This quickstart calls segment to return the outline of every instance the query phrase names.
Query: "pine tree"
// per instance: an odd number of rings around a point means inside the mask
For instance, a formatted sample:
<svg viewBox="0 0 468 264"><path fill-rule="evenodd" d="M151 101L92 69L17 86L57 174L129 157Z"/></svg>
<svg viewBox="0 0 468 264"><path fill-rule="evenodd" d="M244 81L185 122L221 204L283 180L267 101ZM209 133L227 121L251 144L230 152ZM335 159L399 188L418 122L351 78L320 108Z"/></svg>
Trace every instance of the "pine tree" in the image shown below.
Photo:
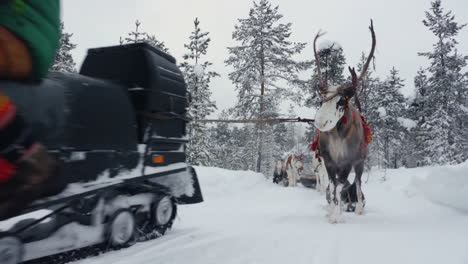
<svg viewBox="0 0 468 264"><path fill-rule="evenodd" d="M225 123L217 123L215 127L211 129L211 139L213 142L212 157L213 165L219 167L234 170L254 170L256 166L255 159L255 136L254 132L255 128L252 124L247 124L241 127L234 126L230 127ZM220 115L220 119L228 119L229 116L227 112L223 110Z"/></svg>
<svg viewBox="0 0 468 264"><path fill-rule="evenodd" d="M465 150L467 144L466 131L468 118L465 110L467 105L467 85L466 73L462 72L468 61L468 57L459 54L456 47L458 43L455 38L458 34L460 30L464 28L466 24L460 25L455 21L455 17L451 11L445 12L441 4L440 0L432 1L430 10L426 12L426 18L422 23L433 32L438 41L433 45L434 51L419 53L420 56L427 57L430 62L430 66L427 70L429 74L426 105L427 108L426 119L421 129L426 133L422 136L428 141L425 150L428 163L457 163L462 162L465 158Z"/></svg>
<svg viewBox="0 0 468 264"><path fill-rule="evenodd" d="M345 78L343 72L346 64L346 60L344 55L343 48L339 44L335 43L327 43L323 46L317 51L319 57L324 79L330 85L339 85L345 82ZM306 92L310 93L310 95L306 100L306 105L311 107L314 106L318 106L322 97L322 96L319 92L318 85L318 81L316 65L315 60L312 65L313 71L313 75L306 88Z"/></svg>
<svg viewBox="0 0 468 264"><path fill-rule="evenodd" d="M369 67L367 70L365 75L360 83L360 87L358 87L358 95L361 107L361 114L363 114L371 127L374 139L374 142L368 146L370 155L368 155L366 165L369 169L373 166L377 166L381 167L385 166L383 146L382 140L378 140L379 128L383 122L382 119L382 113L379 108L381 107L380 102L381 94L386 92L384 88L386 82L381 81L379 77L374 77L374 72L373 67ZM362 72L362 68L365 64L367 60L367 55L363 52L361 55L360 61L357 66L356 72Z"/></svg>
<svg viewBox="0 0 468 264"><path fill-rule="evenodd" d="M144 42L163 51L168 53L169 49L166 47L164 42L163 41L159 41L154 35L151 35L145 32L141 32L140 29L141 22L137 20L136 19L135 26L135 30L131 32L129 32L125 38L120 37L120 45L128 44L133 43L137 43Z"/></svg>
<svg viewBox="0 0 468 264"><path fill-rule="evenodd" d="M387 141L391 144L384 152L388 154L388 161L391 168L398 168L401 164L405 154L403 152L405 139L408 131L406 129L402 124L405 114L405 109L406 101L400 90L404 87L404 80L399 77L399 72L393 67L390 72L390 74L386 80L386 85L385 87L387 94L391 95L390 103L382 105L386 108L387 115L386 124L386 134L391 138Z"/></svg>
<svg viewBox="0 0 468 264"><path fill-rule="evenodd" d="M273 130L275 146L275 152L273 156L276 159L280 159L284 152L291 147L290 146L290 141L288 135L288 129L284 123L280 123L276 125L275 125Z"/></svg>
<svg viewBox="0 0 468 264"><path fill-rule="evenodd" d="M377 90L376 86L377 87L382 85L382 81L378 77L374 77L373 74L374 72L373 67L369 67L367 70L365 75L360 83L360 87L358 89L359 93L358 94L362 113L367 116L368 110L373 103L370 98L372 97L373 92ZM363 52L361 55L360 61L357 66L357 72L362 72L362 68L365 64L367 60L367 55Z"/></svg>
<svg viewBox="0 0 468 264"><path fill-rule="evenodd" d="M425 150L429 148L427 144L430 139L426 137L430 132L425 129L426 120L429 115L429 111L428 111L430 103L429 99L427 95L429 86L429 83L426 71L423 69L419 69L414 80L415 90L415 97L413 101L410 105L408 111L408 117L416 122L416 126L413 130L410 136L412 139L407 143L411 144L411 150L412 155L416 160L416 165L421 166L428 165L427 163Z"/></svg>
<svg viewBox="0 0 468 264"><path fill-rule="evenodd" d="M76 65L71 54L71 51L76 48L77 45L71 42L71 37L74 35L64 31L64 24L65 23L61 22L60 29L60 35L59 46L55 57L54 62L51 68L51 71L62 72L76 72L75 66Z"/></svg>
<svg viewBox="0 0 468 264"><path fill-rule="evenodd" d="M210 152L211 154L211 161L212 165L218 167L222 168L231 169L231 167L229 163L234 155L234 151L232 142L233 136L232 138L232 133L229 129L227 123L217 123L215 127L210 129L210 136L214 142L213 147Z"/></svg>
<svg viewBox="0 0 468 264"><path fill-rule="evenodd" d="M366 108L366 114L373 131L374 142L371 146L371 163L388 168L389 167L395 168L401 164L401 159L403 154L401 149L403 140L405 137L405 129L401 124L401 119L404 114L405 104L405 99L399 90L404 86L403 81L399 76L398 70L392 68L389 75L384 82L375 81L374 86L369 89L368 97Z"/></svg>
<svg viewBox="0 0 468 264"><path fill-rule="evenodd" d="M233 70L229 75L230 80L234 83L238 93L236 106L232 111L234 115L239 117L264 119L276 114L278 110L278 103L285 98L293 96L293 87L297 87L299 83L298 73L305 68L306 64L294 61L293 56L300 53L305 48L305 43L294 43L289 40L291 33L291 23L284 24L279 22L283 16L278 11L278 6L273 8L267 0L262 0L253 3L254 7L250 9L249 18L239 19L232 36L241 45L228 48L230 56L225 62L228 66L232 66ZM262 157L263 149L263 142L267 136L272 136L266 134L266 125L257 125L257 166L256 171L261 171L263 160L271 159L271 157ZM265 172L270 170L265 168Z"/></svg>
<svg viewBox="0 0 468 264"><path fill-rule="evenodd" d="M203 56L206 55L209 44L211 40L208 32L202 32L199 26L199 21L197 17L194 21L194 30L189 37L190 43L184 45L189 52L183 56L184 61L180 66L184 75L188 90L191 95L192 101L189 108L189 116L193 119L188 128L190 138L190 142L187 149L189 162L198 165L210 165L210 141L207 125L196 121L204 119L209 115L215 111L216 107L215 103L211 99L210 83L212 78L219 76L218 73L209 70L212 64L211 62L203 60Z"/></svg>

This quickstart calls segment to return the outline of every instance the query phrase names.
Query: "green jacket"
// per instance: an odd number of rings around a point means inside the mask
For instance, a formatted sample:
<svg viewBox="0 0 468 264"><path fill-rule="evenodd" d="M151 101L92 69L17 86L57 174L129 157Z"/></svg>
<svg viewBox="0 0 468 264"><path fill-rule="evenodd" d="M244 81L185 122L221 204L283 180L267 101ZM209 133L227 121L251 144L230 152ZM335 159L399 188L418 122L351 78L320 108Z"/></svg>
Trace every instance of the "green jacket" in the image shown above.
<svg viewBox="0 0 468 264"><path fill-rule="evenodd" d="M47 73L54 59L59 44L60 32L60 5L59 0L0 0L0 25L7 28L25 41L29 48L33 59L33 78L38 79L44 77Z"/></svg>

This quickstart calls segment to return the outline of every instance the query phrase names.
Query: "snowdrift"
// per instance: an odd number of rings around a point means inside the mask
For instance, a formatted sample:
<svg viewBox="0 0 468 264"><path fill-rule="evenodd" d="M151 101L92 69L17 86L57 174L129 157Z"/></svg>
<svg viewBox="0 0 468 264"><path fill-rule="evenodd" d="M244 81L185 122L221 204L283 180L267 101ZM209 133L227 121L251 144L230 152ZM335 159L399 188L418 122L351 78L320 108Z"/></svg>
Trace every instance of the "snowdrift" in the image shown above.
<svg viewBox="0 0 468 264"><path fill-rule="evenodd" d="M461 164L455 165L433 166L409 169L405 168L383 170L375 169L363 175L363 179L368 181L364 186L365 191L370 188L371 195L378 192L376 189L398 190L399 194L407 198L411 198L415 196L420 196L424 199L436 204L463 212L468 214L468 161ZM261 191L261 189L278 187L271 183L272 180L259 173L251 171L233 171L219 168L209 167L195 167L200 179L204 194L208 200L216 200L222 198L227 195L237 195L252 191ZM377 202L371 199L370 202L374 204ZM382 193L374 195L380 196L385 195ZM351 175L350 180L352 180L354 175Z"/></svg>
<svg viewBox="0 0 468 264"><path fill-rule="evenodd" d="M429 172L425 179L415 179L413 184L419 187L419 188L427 199L433 202L468 213L468 161L461 164L450 166L435 167L427 168Z"/></svg>

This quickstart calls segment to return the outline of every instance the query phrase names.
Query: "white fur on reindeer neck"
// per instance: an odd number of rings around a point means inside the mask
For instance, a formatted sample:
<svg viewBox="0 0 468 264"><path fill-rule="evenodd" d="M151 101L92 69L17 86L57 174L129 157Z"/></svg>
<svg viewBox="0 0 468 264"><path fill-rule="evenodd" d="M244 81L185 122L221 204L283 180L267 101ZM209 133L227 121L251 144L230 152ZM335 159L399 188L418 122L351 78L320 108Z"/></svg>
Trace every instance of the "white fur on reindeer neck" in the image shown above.
<svg viewBox="0 0 468 264"><path fill-rule="evenodd" d="M337 104L342 96L334 96L337 94L337 90L338 86L329 86L327 90L326 98L335 97L330 100L324 100L324 101L319 109L316 114L314 124L319 130L324 132L332 130L336 125L339 120L343 117L344 113L344 107Z"/></svg>

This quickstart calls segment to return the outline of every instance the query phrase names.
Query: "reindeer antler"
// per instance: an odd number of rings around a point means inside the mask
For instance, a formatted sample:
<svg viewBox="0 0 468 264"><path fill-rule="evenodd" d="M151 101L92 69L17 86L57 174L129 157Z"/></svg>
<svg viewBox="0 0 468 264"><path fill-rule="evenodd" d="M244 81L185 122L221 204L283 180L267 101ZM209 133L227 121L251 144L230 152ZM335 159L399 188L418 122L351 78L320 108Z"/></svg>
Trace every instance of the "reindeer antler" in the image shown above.
<svg viewBox="0 0 468 264"><path fill-rule="evenodd" d="M369 27L369 28L371 32L372 41L372 45L371 50L368 56L366 63L364 64L360 75L356 82L356 90L359 85L364 77L368 69L370 62L373 58L376 45L376 38L373 25L373 21L371 18L371 23ZM360 102L359 97L360 94L362 94L363 88L362 86L359 92L355 94L355 103L359 110L360 111L362 111Z"/></svg>
<svg viewBox="0 0 468 264"><path fill-rule="evenodd" d="M317 39L325 34L326 33L322 32L319 30L314 39L314 43L313 44L315 60L317 67L317 72L319 83L319 92L322 93L326 91L327 83L323 79L321 72L320 64L320 60L316 49L316 43Z"/></svg>
<svg viewBox="0 0 468 264"><path fill-rule="evenodd" d="M371 18L371 23L369 27L370 31L371 31L372 41L372 45L371 50L368 57L366 62L363 66L361 73L358 79L358 84L361 82L365 75L368 69L370 62L373 58L376 45L376 38L373 25L373 21Z"/></svg>
<svg viewBox="0 0 468 264"><path fill-rule="evenodd" d="M358 79L357 75L355 71L355 68L348 67L348 71L349 70L351 75L352 85L355 87L357 87L358 83Z"/></svg>

